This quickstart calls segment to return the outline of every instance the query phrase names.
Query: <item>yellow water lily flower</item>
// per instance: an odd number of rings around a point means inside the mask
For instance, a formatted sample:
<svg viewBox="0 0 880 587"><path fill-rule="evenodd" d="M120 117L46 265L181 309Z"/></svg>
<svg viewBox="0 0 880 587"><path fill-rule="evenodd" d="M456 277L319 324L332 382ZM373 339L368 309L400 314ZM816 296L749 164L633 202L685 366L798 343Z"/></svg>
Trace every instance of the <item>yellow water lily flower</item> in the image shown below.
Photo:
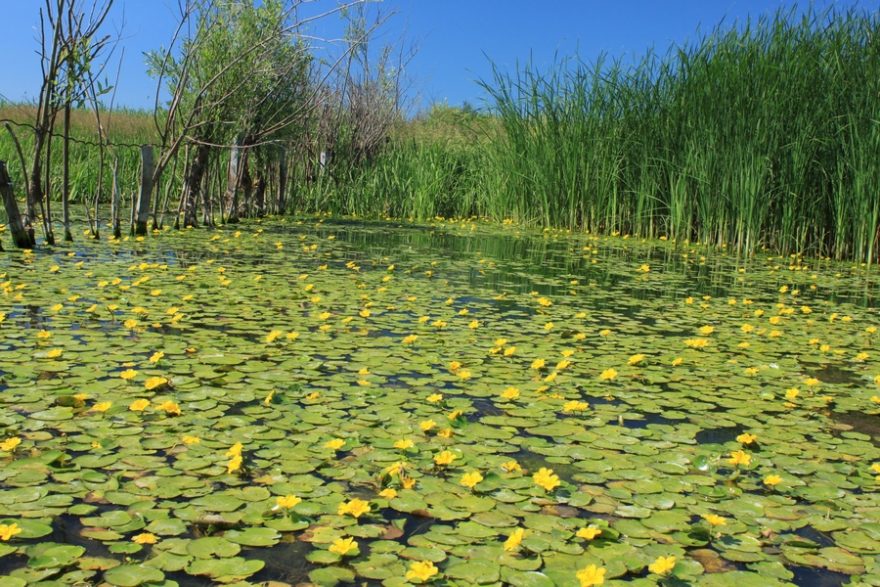
<svg viewBox="0 0 880 587"><path fill-rule="evenodd" d="M618 374L617 370L613 368L608 368L601 372L599 376L598 375L599 380L604 381L610 381L616 378Z"/></svg>
<svg viewBox="0 0 880 587"><path fill-rule="evenodd" d="M127 369L119 373L121 378L127 381L134 379L137 375L137 371L133 369Z"/></svg>
<svg viewBox="0 0 880 587"><path fill-rule="evenodd" d="M146 410L150 405L150 401L146 399L137 399L130 403L129 408L130 411L139 412Z"/></svg>
<svg viewBox="0 0 880 587"><path fill-rule="evenodd" d="M730 465L737 466L748 466L751 461L751 455L741 450L738 450L731 453L728 462Z"/></svg>
<svg viewBox="0 0 880 587"><path fill-rule="evenodd" d="M500 395L504 399L510 400L514 400L520 397L520 390L513 386L509 386L502 391Z"/></svg>
<svg viewBox="0 0 880 587"><path fill-rule="evenodd" d="M586 540L592 540L598 536L602 534L602 530L594 525L588 525L577 530L576 535L579 538Z"/></svg>
<svg viewBox="0 0 880 587"><path fill-rule="evenodd" d="M95 404L91 407L91 411L98 412L106 412L112 406L112 402L108 401L103 401L105 402L100 402Z"/></svg>
<svg viewBox="0 0 880 587"><path fill-rule="evenodd" d="M765 476L763 480L763 484L768 486L773 487L781 483L782 479L779 475L773 474Z"/></svg>
<svg viewBox="0 0 880 587"><path fill-rule="evenodd" d="M501 465L502 470L509 473L514 472L518 472L522 474L523 470L521 466L516 460L511 460L506 462Z"/></svg>
<svg viewBox="0 0 880 587"><path fill-rule="evenodd" d="M637 269L638 272L642 273L646 273L650 272L650 265L646 264L641 264Z"/></svg>
<svg viewBox="0 0 880 587"><path fill-rule="evenodd" d="M297 505L302 502L301 498L295 495L289 494L290 495L280 496L276 497L276 506L288 510L293 508Z"/></svg>
<svg viewBox="0 0 880 587"><path fill-rule="evenodd" d="M346 441L340 438L334 438L324 444L324 447L334 450L339 450L345 445Z"/></svg>
<svg viewBox="0 0 880 587"><path fill-rule="evenodd" d="M796 388L790 388L786 390L785 394L785 398L789 401L794 401L799 395L800 391Z"/></svg>
<svg viewBox="0 0 880 587"><path fill-rule="evenodd" d="M63 349L58 348L54 348L47 351L45 356L48 358L53 359L61 357L63 353Z"/></svg>
<svg viewBox="0 0 880 587"><path fill-rule="evenodd" d="M144 383L145 390L152 390L157 389L169 383L169 381L167 378L159 376L149 377Z"/></svg>
<svg viewBox="0 0 880 587"><path fill-rule="evenodd" d="M16 436L17 437L11 437L6 439L0 443L0 451L7 452L13 452L22 442L21 438Z"/></svg>
<svg viewBox="0 0 880 587"><path fill-rule="evenodd" d="M551 491L561 484L558 476L551 469L543 467L533 475L533 481L538 485L547 491Z"/></svg>
<svg viewBox="0 0 880 587"><path fill-rule="evenodd" d="M227 466L227 473L230 474L240 471L243 463L243 457L240 455L235 455L228 461Z"/></svg>
<svg viewBox="0 0 880 587"><path fill-rule="evenodd" d="M410 564L410 566L405 576L406 581L424 583L439 573L439 569L430 561L415 561Z"/></svg>
<svg viewBox="0 0 880 587"><path fill-rule="evenodd" d="M517 528L509 535L503 544L504 551L509 552L516 550L520 545L525 535L525 529L521 528Z"/></svg>
<svg viewBox="0 0 880 587"><path fill-rule="evenodd" d="M727 524L727 519L721 516L714 514L707 514L702 516L704 520L713 526L723 526Z"/></svg>
<svg viewBox="0 0 880 587"><path fill-rule="evenodd" d="M225 456L230 457L241 456L243 449L243 445L241 442L237 442L229 448L225 454Z"/></svg>
<svg viewBox="0 0 880 587"><path fill-rule="evenodd" d="M744 445L749 445L754 444L757 440L757 436L749 433L742 433L736 437L736 441Z"/></svg>
<svg viewBox="0 0 880 587"><path fill-rule="evenodd" d="M127 329L131 330L135 329L139 325L139 321L135 319L127 319L123 322L123 326Z"/></svg>
<svg viewBox="0 0 880 587"><path fill-rule="evenodd" d="M447 466L451 464L451 463L459 457L449 450L445 450L434 456L434 462L439 466Z"/></svg>
<svg viewBox="0 0 880 587"><path fill-rule="evenodd" d="M661 576L669 574L672 571L676 564L676 556L660 556L656 559L648 567L650 572Z"/></svg>
<svg viewBox="0 0 880 587"><path fill-rule="evenodd" d="M198 444L202 441L198 436L190 435L183 435L181 441L186 445L191 445Z"/></svg>
<svg viewBox="0 0 880 587"><path fill-rule="evenodd" d="M423 432L427 432L431 430L436 426L436 422L431 419L420 422L419 427Z"/></svg>
<svg viewBox="0 0 880 587"><path fill-rule="evenodd" d="M157 406L157 409L164 411L167 415L171 415L180 416L182 413L179 404L175 402L170 400L166 400Z"/></svg>
<svg viewBox="0 0 880 587"><path fill-rule="evenodd" d="M605 583L605 579L606 569L593 564L591 564L586 567L577 571L576 576L579 582L579 587L594 587L602 585Z"/></svg>
<svg viewBox="0 0 880 587"><path fill-rule="evenodd" d="M545 297L540 297L537 299L537 303L543 307L548 307L552 306L552 301Z"/></svg>
<svg viewBox="0 0 880 587"><path fill-rule="evenodd" d="M379 492L379 496L389 500L393 499L397 497L398 493L394 488L386 488Z"/></svg>
<svg viewBox="0 0 880 587"><path fill-rule="evenodd" d="M537 359L535 359L531 364L531 369L538 370L542 369L545 367L546 363L545 359L541 358Z"/></svg>
<svg viewBox="0 0 880 587"><path fill-rule="evenodd" d="M394 448L401 450L408 450L414 446L414 442L410 439L400 439L394 442Z"/></svg>
<svg viewBox="0 0 880 587"><path fill-rule="evenodd" d="M587 410L589 408L589 404L585 402L574 400L566 402L563 406L563 412L566 413L578 412Z"/></svg>
<svg viewBox="0 0 880 587"><path fill-rule="evenodd" d="M404 345L410 345L416 342L418 338L418 336L414 334L412 334L405 337L404 337L402 341Z"/></svg>
<svg viewBox="0 0 880 587"><path fill-rule="evenodd" d="M358 549L358 544L353 537L349 537L345 538L336 538L328 549L331 552L341 556L345 556L354 550Z"/></svg>
<svg viewBox="0 0 880 587"><path fill-rule="evenodd" d="M433 403L438 403L442 401L443 399L443 395L439 393L435 393L430 395L426 398L428 402Z"/></svg>
<svg viewBox="0 0 880 587"><path fill-rule="evenodd" d="M17 523L13 523L9 524L0 524L0 541L5 542L11 540L15 536L21 533L22 529L18 525Z"/></svg>
<svg viewBox="0 0 880 587"><path fill-rule="evenodd" d="M684 344L690 348L699 349L705 348L709 344L709 340L705 338L692 338L690 339L685 339Z"/></svg>
<svg viewBox="0 0 880 587"><path fill-rule="evenodd" d="M711 335L715 329L712 325L704 325L697 329L698 334L703 337Z"/></svg>
<svg viewBox="0 0 880 587"><path fill-rule="evenodd" d="M473 471L464 474L461 479L460 484L472 490L477 484L481 482L484 478L479 471Z"/></svg>
<svg viewBox="0 0 880 587"><path fill-rule="evenodd" d="M371 511L371 506L368 502L359 498L355 498L347 502L340 503L337 510L338 515L350 515L357 519L361 516Z"/></svg>
<svg viewBox="0 0 880 587"><path fill-rule="evenodd" d="M144 532L139 534L132 537L132 541L138 544L155 544L159 541L158 537L154 534L148 532Z"/></svg>
<svg viewBox="0 0 880 587"><path fill-rule="evenodd" d="M633 366L637 365L642 362L646 359L646 355L641 353L637 353L629 357L628 361L628 365Z"/></svg>

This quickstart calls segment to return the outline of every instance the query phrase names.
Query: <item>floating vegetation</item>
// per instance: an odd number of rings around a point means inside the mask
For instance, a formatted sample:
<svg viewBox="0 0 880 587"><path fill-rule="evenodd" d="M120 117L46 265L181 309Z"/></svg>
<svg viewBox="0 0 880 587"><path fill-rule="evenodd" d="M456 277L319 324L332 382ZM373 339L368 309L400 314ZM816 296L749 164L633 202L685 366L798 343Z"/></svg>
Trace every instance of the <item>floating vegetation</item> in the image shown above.
<svg viewBox="0 0 880 587"><path fill-rule="evenodd" d="M612 585L621 582L750 587L796 584L799 577L878 584L880 541L880 355L876 301L880 279L860 266L765 255L745 260L687 245L439 220L427 226L275 220L216 230L207 242L202 231L165 232L145 239L77 243L77 248L8 254L0 259L0 556L2 585L108 584L113 585L291 584Z"/></svg>

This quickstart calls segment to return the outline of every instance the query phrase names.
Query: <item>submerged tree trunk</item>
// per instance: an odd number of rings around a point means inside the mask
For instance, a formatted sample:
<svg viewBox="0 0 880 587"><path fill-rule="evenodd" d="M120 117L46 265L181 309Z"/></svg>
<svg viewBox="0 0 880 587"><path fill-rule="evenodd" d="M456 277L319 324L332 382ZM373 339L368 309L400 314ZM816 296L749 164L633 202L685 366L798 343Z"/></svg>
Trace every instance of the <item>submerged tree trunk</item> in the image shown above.
<svg viewBox="0 0 880 587"><path fill-rule="evenodd" d="M203 178L208 160L209 150L208 146L204 145L199 145L196 150L196 155L191 165L185 181L186 183L184 193L184 227L197 226L197 208L201 190Z"/></svg>
<svg viewBox="0 0 880 587"><path fill-rule="evenodd" d="M265 195L267 187L267 183L263 172L258 174L257 184L254 196L254 214L257 218L265 216Z"/></svg>
<svg viewBox="0 0 880 587"><path fill-rule="evenodd" d="M280 151L279 160L278 162L279 168L276 201L276 208L275 212L278 214L284 214L286 211L286 196L288 180L288 163L286 150L282 147Z"/></svg>
<svg viewBox="0 0 880 587"><path fill-rule="evenodd" d="M227 215L226 222L231 223L235 223L239 221L238 212L238 190L240 186L240 174L241 154L239 146L236 144L231 149L228 169L226 190L224 198L226 203Z"/></svg>
<svg viewBox="0 0 880 587"><path fill-rule="evenodd" d="M142 236L147 234L147 223L149 219L150 211L150 201L152 189L154 168L153 167L153 150L151 146L144 144L141 148L141 177L140 188L137 200L137 206L135 231L135 235Z"/></svg>
<svg viewBox="0 0 880 587"><path fill-rule="evenodd" d="M33 244L22 220L17 201L16 201L6 166L5 161L0 161L0 195L2 197L9 227L16 247L25 249L32 248Z"/></svg>

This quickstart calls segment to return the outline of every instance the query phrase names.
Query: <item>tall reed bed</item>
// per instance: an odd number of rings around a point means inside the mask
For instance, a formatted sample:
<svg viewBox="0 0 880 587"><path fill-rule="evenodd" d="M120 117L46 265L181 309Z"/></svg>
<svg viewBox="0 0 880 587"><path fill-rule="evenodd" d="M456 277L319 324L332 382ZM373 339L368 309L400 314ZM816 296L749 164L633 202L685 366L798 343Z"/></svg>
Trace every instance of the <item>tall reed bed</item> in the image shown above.
<svg viewBox="0 0 880 587"><path fill-rule="evenodd" d="M518 220L603 232L617 231L714 243L749 252L761 248L877 261L880 200L880 26L877 15L860 12L809 12L802 17L788 11L727 28L718 28L695 43L670 49L664 56L650 53L633 66L601 59L593 63L565 60L546 73L528 64L509 74L498 70L484 84L503 130L491 141L479 173L486 208L474 211L497 217L515 216Z"/></svg>

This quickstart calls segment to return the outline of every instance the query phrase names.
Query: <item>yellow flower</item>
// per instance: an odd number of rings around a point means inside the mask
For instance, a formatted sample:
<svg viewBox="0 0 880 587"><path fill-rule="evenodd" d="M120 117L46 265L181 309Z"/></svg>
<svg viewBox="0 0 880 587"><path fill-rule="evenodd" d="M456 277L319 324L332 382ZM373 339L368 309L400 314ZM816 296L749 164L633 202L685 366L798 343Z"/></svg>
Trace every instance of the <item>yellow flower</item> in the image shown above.
<svg viewBox="0 0 880 587"><path fill-rule="evenodd" d="M437 403L443 400L443 395L439 393L435 393L430 395L426 398L428 402L433 403Z"/></svg>
<svg viewBox="0 0 880 587"><path fill-rule="evenodd" d="M328 549L330 552L344 556L353 550L357 550L358 545L352 536L345 538L336 538Z"/></svg>
<svg viewBox="0 0 880 587"><path fill-rule="evenodd" d="M237 442L229 448L225 454L225 456L230 457L241 456L243 448L243 444L241 442Z"/></svg>
<svg viewBox="0 0 880 587"><path fill-rule="evenodd" d="M123 326L127 329L131 330L136 328L138 326L139 322L138 320L134 319L127 319L123 322Z"/></svg>
<svg viewBox="0 0 880 587"><path fill-rule="evenodd" d="M641 264L637 270L637 271L641 273L646 273L650 272L650 265L646 264Z"/></svg>
<svg viewBox="0 0 880 587"><path fill-rule="evenodd" d="M38 339L42 339L44 340L49 338L53 335L50 331L44 330L39 330L36 335Z"/></svg>
<svg viewBox="0 0 880 587"><path fill-rule="evenodd" d="M603 329L599 331L599 335L603 337L607 337L611 335L613 330L609 329Z"/></svg>
<svg viewBox="0 0 880 587"><path fill-rule="evenodd" d="M139 412L144 411L150 405L150 401L146 399L137 399L132 402L129 406L129 411Z"/></svg>
<svg viewBox="0 0 880 587"><path fill-rule="evenodd" d="M179 406L176 402L170 400L166 400L166 401L158 405L157 408L166 412L166 414L179 416L182 412Z"/></svg>
<svg viewBox="0 0 880 587"><path fill-rule="evenodd" d="M523 469L516 460L511 460L506 462L501 465L502 470L509 473L512 472L517 472L522 473Z"/></svg>
<svg viewBox="0 0 880 587"><path fill-rule="evenodd" d="M474 330L479 328L481 323L477 320L473 320L468 323L468 328Z"/></svg>
<svg viewBox="0 0 880 587"><path fill-rule="evenodd" d="M546 361L542 358L538 358L540 359L535 359L531 364L531 368L535 370L539 370L544 368L546 363Z"/></svg>
<svg viewBox="0 0 880 587"><path fill-rule="evenodd" d="M63 350L59 348L55 348L48 350L46 353L46 357L52 359L59 358L63 354Z"/></svg>
<svg viewBox="0 0 880 587"><path fill-rule="evenodd" d="M520 545L525 535L525 529L521 528L517 528L511 533L505 541L503 545L504 551L510 552L516 550Z"/></svg>
<svg viewBox="0 0 880 587"><path fill-rule="evenodd" d="M608 368L601 372L598 378L602 381L609 381L615 379L619 373L613 368Z"/></svg>
<svg viewBox="0 0 880 587"><path fill-rule="evenodd" d="M227 466L227 473L230 474L240 471L242 466L243 461L243 457L240 455L235 455L228 461Z"/></svg>
<svg viewBox="0 0 880 587"><path fill-rule="evenodd" d="M333 450L338 450L342 448L345 444L346 440L339 438L335 438L325 443L324 446L325 448L329 448Z"/></svg>
<svg viewBox="0 0 880 587"><path fill-rule="evenodd" d="M0 541L9 541L13 537L21 533L22 529L18 525L17 523L12 523L10 524L0 524Z"/></svg>
<svg viewBox="0 0 880 587"><path fill-rule="evenodd" d="M593 564L591 564L577 572L576 576L579 582L580 587L593 587L603 585L605 581L605 577L606 569Z"/></svg>
<svg viewBox="0 0 880 587"><path fill-rule="evenodd" d="M445 438L447 439L452 437L453 433L454 433L452 428L445 428L438 431L437 434L440 437Z"/></svg>
<svg viewBox="0 0 880 587"><path fill-rule="evenodd" d="M439 573L439 571L431 561L414 561L411 564L405 576L406 581L424 583Z"/></svg>
<svg viewBox="0 0 880 587"><path fill-rule="evenodd" d="M378 493L379 496L389 500L393 499L397 497L397 491L393 488L387 488Z"/></svg>
<svg viewBox="0 0 880 587"><path fill-rule="evenodd" d="M479 483L484 479L479 471L472 471L463 475L460 481L460 484L471 489L472 489Z"/></svg>
<svg viewBox="0 0 880 587"><path fill-rule="evenodd" d="M455 454L448 450L445 450L440 453L434 456L434 462L439 466L449 466L452 462L458 458Z"/></svg>
<svg viewBox="0 0 880 587"><path fill-rule="evenodd" d="M676 357L670 364L674 367L680 366L684 361L682 357Z"/></svg>
<svg viewBox="0 0 880 587"><path fill-rule="evenodd" d="M706 347L709 343L708 339L704 338L692 338L690 339L685 339L684 344L690 348L700 349Z"/></svg>
<svg viewBox="0 0 880 587"><path fill-rule="evenodd" d="M394 445L395 448L401 450L406 450L414 446L414 442L410 439L400 439L395 442Z"/></svg>
<svg viewBox="0 0 880 587"><path fill-rule="evenodd" d="M800 392L797 388L790 388L786 390L785 394L785 398L789 401L794 401L798 396Z"/></svg>
<svg viewBox="0 0 880 587"><path fill-rule="evenodd" d="M281 330L273 329L266 335L265 340L266 343L271 343L278 339L278 338L282 336L283 332Z"/></svg>
<svg viewBox="0 0 880 587"><path fill-rule="evenodd" d="M91 411L100 412L105 412L112 406L112 402L108 401L104 401L106 402L101 402L97 403L92 406Z"/></svg>
<svg viewBox="0 0 880 587"><path fill-rule="evenodd" d="M164 377L158 376L147 378L144 384L146 390L152 390L157 389L169 383L168 379Z"/></svg>
<svg viewBox="0 0 880 587"><path fill-rule="evenodd" d="M543 307L547 307L552 306L552 301L545 297L539 297L537 300L538 304L542 306Z"/></svg>
<svg viewBox="0 0 880 587"><path fill-rule="evenodd" d="M348 514L357 519L362 515L371 511L370 503L357 497L351 500L340 504L337 511L338 515L343 515Z"/></svg>
<svg viewBox="0 0 880 587"><path fill-rule="evenodd" d="M629 357L628 362L629 365L632 366L636 365L642 362L646 357L646 355L639 353L633 355Z"/></svg>
<svg viewBox="0 0 880 587"><path fill-rule="evenodd" d="M294 495L276 496L276 506L280 508L287 509L291 509L300 503L301 503L302 499Z"/></svg>
<svg viewBox="0 0 880 587"><path fill-rule="evenodd" d="M769 487L773 487L781 483L782 479L779 475L772 474L767 476L763 479L763 483Z"/></svg>
<svg viewBox="0 0 880 587"><path fill-rule="evenodd" d="M191 435L183 435L181 441L186 445L200 444L201 440L199 437Z"/></svg>
<svg viewBox="0 0 880 587"><path fill-rule="evenodd" d="M751 461L751 455L741 450L738 450L731 453L729 458L728 463L734 466L740 466L738 465L748 466Z"/></svg>
<svg viewBox="0 0 880 587"><path fill-rule="evenodd" d="M412 334L403 338L403 341L402 341L404 345L409 345L414 343L418 339L418 335Z"/></svg>
<svg viewBox="0 0 880 587"><path fill-rule="evenodd" d="M727 521L724 517L714 514L707 514L702 516L704 520L706 520L710 525L715 526L722 526L726 525Z"/></svg>
<svg viewBox="0 0 880 587"><path fill-rule="evenodd" d="M125 380L129 381L133 379L137 376L137 371L133 369L127 369L119 373L120 377Z"/></svg>
<svg viewBox="0 0 880 587"><path fill-rule="evenodd" d="M676 564L676 556L661 556L648 566L649 571L654 574L663 575L670 573Z"/></svg>
<svg viewBox="0 0 880 587"><path fill-rule="evenodd" d="M156 544L158 541L158 537L153 534L148 532L144 532L139 534L132 537L132 541L138 544Z"/></svg>
<svg viewBox="0 0 880 587"><path fill-rule="evenodd" d="M749 433L742 433L736 437L736 441L744 445L751 445L757 441L757 436Z"/></svg>
<svg viewBox="0 0 880 587"><path fill-rule="evenodd" d="M21 438L17 437L10 437L0 443L0 451L9 452L13 452L21 443Z"/></svg>
<svg viewBox="0 0 880 587"><path fill-rule="evenodd" d="M436 426L436 422L430 419L420 422L419 427L423 432L427 432L431 430Z"/></svg>
<svg viewBox="0 0 880 587"><path fill-rule="evenodd" d="M580 528L576 533L576 537L587 540L592 540L598 536L602 534L602 530L594 525L591 525Z"/></svg>
<svg viewBox="0 0 880 587"><path fill-rule="evenodd" d="M820 380L814 377L804 378L804 384L810 387L814 386L818 386L821 382Z"/></svg>
<svg viewBox="0 0 880 587"><path fill-rule="evenodd" d="M587 410L589 407L589 403L585 402L574 400L566 402L563 406L563 412L567 413L583 411Z"/></svg>
<svg viewBox="0 0 880 587"><path fill-rule="evenodd" d="M705 325L697 329L697 333L701 336L705 337L711 335L715 330L713 326L709 325Z"/></svg>
<svg viewBox="0 0 880 587"><path fill-rule="evenodd" d="M560 485L560 478L550 469L542 467L533 476L533 481L538 485L547 491L551 491L559 485Z"/></svg>
<svg viewBox="0 0 880 587"><path fill-rule="evenodd" d="M519 398L520 394L519 389L513 386L509 386L502 391L500 395L503 399L512 400Z"/></svg>
<svg viewBox="0 0 880 587"><path fill-rule="evenodd" d="M742 332L747 334L753 332L755 329L753 325L749 324L746 323L741 325L740 329Z"/></svg>

